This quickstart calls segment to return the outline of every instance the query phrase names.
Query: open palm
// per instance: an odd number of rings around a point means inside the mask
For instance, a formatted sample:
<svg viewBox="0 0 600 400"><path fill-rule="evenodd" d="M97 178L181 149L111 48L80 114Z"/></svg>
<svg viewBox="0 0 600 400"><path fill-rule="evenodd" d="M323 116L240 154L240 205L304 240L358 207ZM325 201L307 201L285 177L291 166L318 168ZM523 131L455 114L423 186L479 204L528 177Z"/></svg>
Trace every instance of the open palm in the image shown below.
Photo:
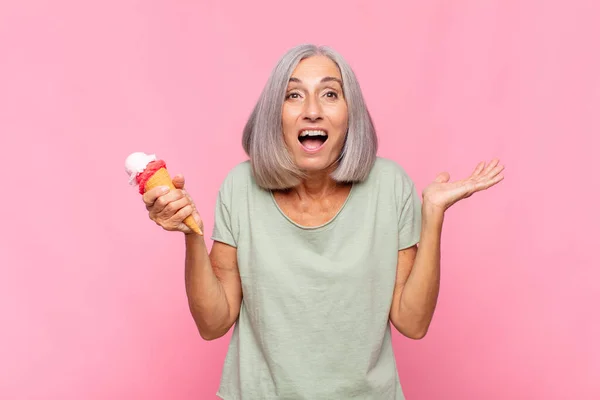
<svg viewBox="0 0 600 400"><path fill-rule="evenodd" d="M470 177L454 182L450 182L450 175L446 172L439 174L435 180L423 190L423 199L424 203L440 209L444 211L461 199L469 198L473 193L487 189L503 180L504 176L500 173L504 170L504 166L499 165L499 160L495 159L488 164L484 162L479 163Z"/></svg>

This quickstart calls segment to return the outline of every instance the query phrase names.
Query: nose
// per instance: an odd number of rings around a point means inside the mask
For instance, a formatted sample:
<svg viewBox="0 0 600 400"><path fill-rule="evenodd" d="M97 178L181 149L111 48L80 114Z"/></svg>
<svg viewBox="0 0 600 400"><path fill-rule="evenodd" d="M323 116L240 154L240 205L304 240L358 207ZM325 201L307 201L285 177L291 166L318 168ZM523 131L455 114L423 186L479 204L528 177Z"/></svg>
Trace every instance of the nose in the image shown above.
<svg viewBox="0 0 600 400"><path fill-rule="evenodd" d="M304 107L304 119L313 122L322 119L322 110L320 105L317 99L315 99L308 97L305 102Z"/></svg>

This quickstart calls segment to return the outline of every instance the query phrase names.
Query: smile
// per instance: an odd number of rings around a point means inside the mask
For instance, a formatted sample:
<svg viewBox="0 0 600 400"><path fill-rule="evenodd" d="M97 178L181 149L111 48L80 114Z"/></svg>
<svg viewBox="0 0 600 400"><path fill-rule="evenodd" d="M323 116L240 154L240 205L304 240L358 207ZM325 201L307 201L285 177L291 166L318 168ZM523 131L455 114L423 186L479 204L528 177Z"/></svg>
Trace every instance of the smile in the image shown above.
<svg viewBox="0 0 600 400"><path fill-rule="evenodd" d="M298 139L301 145L306 151L310 152L314 152L319 150L324 145L328 138L327 132L323 130L318 130L302 130L299 135Z"/></svg>

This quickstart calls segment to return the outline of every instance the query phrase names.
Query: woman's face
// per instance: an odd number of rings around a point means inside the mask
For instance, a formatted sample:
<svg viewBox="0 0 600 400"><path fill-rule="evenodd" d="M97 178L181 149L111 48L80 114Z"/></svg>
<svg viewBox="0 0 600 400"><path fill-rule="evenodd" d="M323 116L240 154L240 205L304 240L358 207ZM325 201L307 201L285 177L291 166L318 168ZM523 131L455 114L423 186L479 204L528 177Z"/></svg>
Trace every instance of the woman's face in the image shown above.
<svg viewBox="0 0 600 400"><path fill-rule="evenodd" d="M343 146L348 127L348 113L347 104L342 91L342 78L336 63L324 56L314 56L301 61L293 72L287 87L286 96L282 112L282 119L284 139L293 160L300 169L310 173L324 170L331 166L338 158Z"/></svg>

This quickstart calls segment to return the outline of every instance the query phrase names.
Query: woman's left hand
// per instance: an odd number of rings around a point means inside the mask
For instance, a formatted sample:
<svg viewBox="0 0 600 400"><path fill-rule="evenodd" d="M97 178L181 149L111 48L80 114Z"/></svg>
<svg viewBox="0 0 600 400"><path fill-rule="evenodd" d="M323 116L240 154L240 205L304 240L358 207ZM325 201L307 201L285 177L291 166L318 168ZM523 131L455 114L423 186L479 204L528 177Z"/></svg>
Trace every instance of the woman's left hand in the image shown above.
<svg viewBox="0 0 600 400"><path fill-rule="evenodd" d="M504 170L504 166L499 165L499 160L495 159L488 164L484 162L479 163L470 177L465 179L453 182L449 182L451 176L446 172L439 174L433 183L432 183L423 190L423 205L444 212L450 207L458 201L469 197L476 192L488 189L503 180L504 176L500 173Z"/></svg>

